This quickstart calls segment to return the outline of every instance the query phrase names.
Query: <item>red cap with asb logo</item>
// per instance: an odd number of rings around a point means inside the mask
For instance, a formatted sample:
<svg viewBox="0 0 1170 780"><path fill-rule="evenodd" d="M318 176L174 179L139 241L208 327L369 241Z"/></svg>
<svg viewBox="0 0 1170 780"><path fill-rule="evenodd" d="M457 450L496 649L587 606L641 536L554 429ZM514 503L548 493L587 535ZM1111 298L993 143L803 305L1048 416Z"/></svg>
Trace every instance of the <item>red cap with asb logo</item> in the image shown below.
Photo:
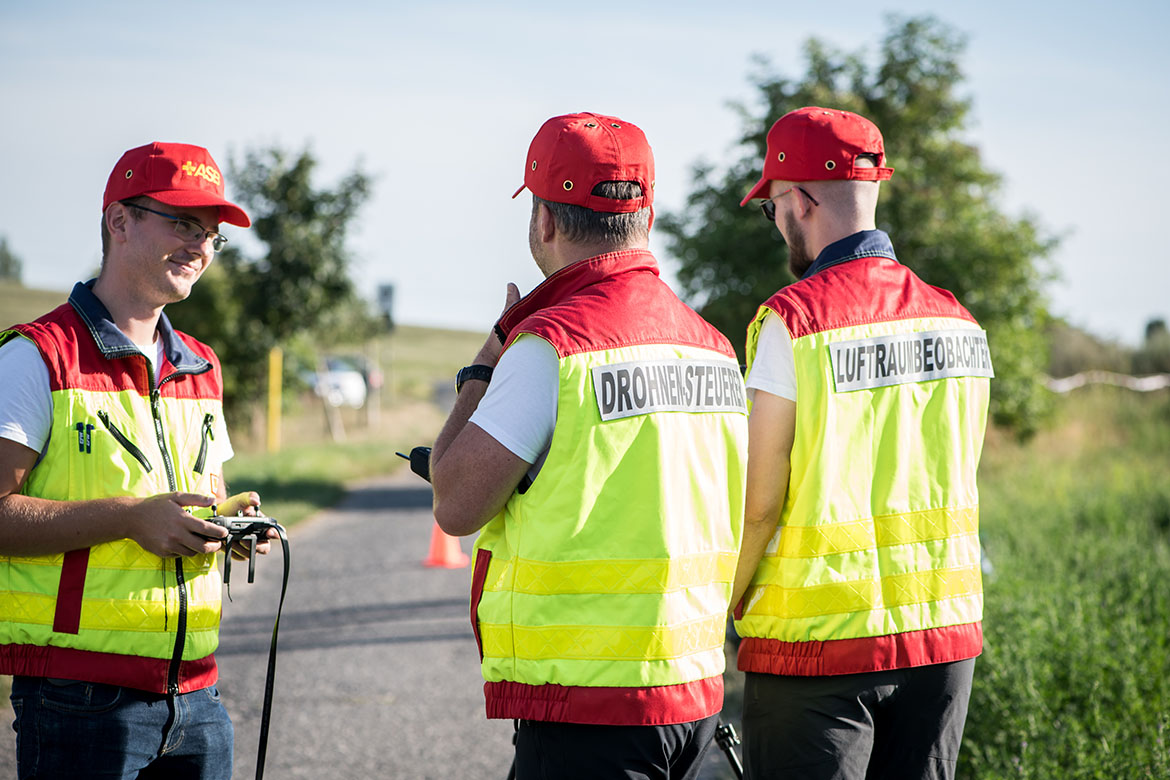
<svg viewBox="0 0 1170 780"><path fill-rule="evenodd" d="M543 124L530 145L523 184L512 197L518 196L525 188L544 200L581 206L598 212L625 213L638 211L653 205L654 165L652 152L644 134L637 126L614 117L588 113L578 113L551 118ZM608 198L591 194L595 184L613 181L628 181L640 183L643 193L641 197L628 200Z"/></svg>
<svg viewBox="0 0 1170 780"><path fill-rule="evenodd" d="M194 208L218 206L220 220L241 227L250 227L250 220L243 209L225 199L223 178L218 167L208 151L202 147L185 144L155 142L125 152L112 171L104 193L103 212L111 203L144 195L167 205Z"/></svg>
<svg viewBox="0 0 1170 780"><path fill-rule="evenodd" d="M769 182L775 180L785 181L850 180L875 181L889 180L894 170L884 166L885 158L882 135L876 126L867 119L851 112L817 107L804 107L787 113L773 124L767 135L767 149L762 178L741 202L741 207L754 198L767 197ZM863 155L874 155L876 166L857 166L857 158Z"/></svg>

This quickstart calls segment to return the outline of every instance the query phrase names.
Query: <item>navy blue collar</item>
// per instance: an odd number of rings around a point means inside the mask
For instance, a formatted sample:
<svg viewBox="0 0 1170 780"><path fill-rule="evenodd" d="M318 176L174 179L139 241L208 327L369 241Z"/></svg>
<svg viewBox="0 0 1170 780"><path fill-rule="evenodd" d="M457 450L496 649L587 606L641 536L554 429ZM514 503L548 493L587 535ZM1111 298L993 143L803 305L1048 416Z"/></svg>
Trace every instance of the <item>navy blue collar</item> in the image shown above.
<svg viewBox="0 0 1170 780"><path fill-rule="evenodd" d="M83 283L76 283L69 298L69 303L85 323L98 348L107 359L123 358L143 354L139 348L115 325L107 308L92 290L95 280ZM205 359L197 355L178 337L165 313L161 313L157 327L166 357L177 373L201 373L211 368L211 364Z"/></svg>
<svg viewBox="0 0 1170 780"><path fill-rule="evenodd" d="M886 257L897 261L889 236L883 231L877 229L861 231L834 242L825 247L802 277L806 279L829 267L863 257Z"/></svg>

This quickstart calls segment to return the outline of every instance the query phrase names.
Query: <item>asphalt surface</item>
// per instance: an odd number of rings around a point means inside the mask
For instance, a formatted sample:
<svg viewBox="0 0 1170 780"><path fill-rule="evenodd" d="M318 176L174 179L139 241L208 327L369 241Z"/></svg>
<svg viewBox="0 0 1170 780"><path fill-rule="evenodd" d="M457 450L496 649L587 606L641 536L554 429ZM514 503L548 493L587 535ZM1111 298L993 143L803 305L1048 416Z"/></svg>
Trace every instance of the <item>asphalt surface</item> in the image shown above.
<svg viewBox="0 0 1170 780"><path fill-rule="evenodd" d="M511 762L512 722L485 719L477 651L468 614L470 569L425 568L433 526L430 487L407 471L393 478L353 489L339 506L290 531L290 581L280 624L276 681L265 778L506 778ZM256 583L247 584L246 566L232 566L232 602L225 601L220 650L220 691L236 725L235 778L254 778L268 649L279 595L281 564L279 552L258 562ZM462 550L470 553L471 540L463 539Z"/></svg>

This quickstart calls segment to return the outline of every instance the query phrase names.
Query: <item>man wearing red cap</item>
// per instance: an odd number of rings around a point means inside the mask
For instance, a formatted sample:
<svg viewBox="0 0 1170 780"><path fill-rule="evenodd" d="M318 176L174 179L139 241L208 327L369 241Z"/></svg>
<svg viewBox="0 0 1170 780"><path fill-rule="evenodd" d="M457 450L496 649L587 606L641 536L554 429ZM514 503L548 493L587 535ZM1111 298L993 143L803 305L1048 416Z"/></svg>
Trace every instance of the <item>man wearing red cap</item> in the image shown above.
<svg viewBox="0 0 1170 780"><path fill-rule="evenodd" d="M879 182L890 178L881 133L867 119L845 111L808 107L785 114L768 132L763 176L742 202L761 197L763 212L789 245L789 266L798 280L763 303L748 330L749 464L744 536L733 598L741 642L737 664L746 674L743 726L747 776L758 778L953 778L965 719L975 658L981 651L982 600L976 474L986 420L991 363L984 331L948 291L927 285L896 259L890 239L874 226Z"/></svg>
<svg viewBox="0 0 1170 780"><path fill-rule="evenodd" d="M96 280L75 285L68 302L35 321L0 333L0 373L6 381L0 404L0 673L12 675L19 778L111 777L230 778L234 729L215 689L221 580L215 556L226 530L193 516L187 508L218 506L220 514L254 513L260 498L253 492L226 498L221 464L233 455L222 415L222 376L212 349L171 327L163 306L184 299L227 239L218 232L221 220L246 228L251 223L241 208L225 200L222 174L205 148L181 144L156 143L126 151L110 175L102 204L102 270Z"/></svg>
<svg viewBox="0 0 1170 780"><path fill-rule="evenodd" d="M481 654L488 718L517 719L517 778L694 778L711 740L721 706L725 621L741 527L746 451L746 399L734 352L725 338L682 303L659 278L656 261L647 250L654 186L652 153L640 129L616 117L585 113L555 117L544 124L530 145L523 185L534 195L529 231L531 252L546 280L523 299L510 284L506 309L472 365L459 372L457 402L431 453L435 518L446 532L463 535L483 529L476 544L472 591L473 626Z"/></svg>

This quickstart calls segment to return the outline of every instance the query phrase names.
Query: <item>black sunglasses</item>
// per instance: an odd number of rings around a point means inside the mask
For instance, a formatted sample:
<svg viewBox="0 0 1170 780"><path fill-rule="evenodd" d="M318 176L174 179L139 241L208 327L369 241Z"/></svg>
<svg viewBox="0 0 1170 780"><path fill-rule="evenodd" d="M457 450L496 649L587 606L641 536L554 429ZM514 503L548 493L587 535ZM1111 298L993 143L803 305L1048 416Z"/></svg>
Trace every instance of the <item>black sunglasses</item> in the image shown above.
<svg viewBox="0 0 1170 780"><path fill-rule="evenodd" d="M802 187L798 185L794 185L786 190L771 198L762 201L760 205L764 215L769 222L774 222L776 213L775 200L789 193L794 189L798 190L808 198L814 206L819 206L819 202Z"/></svg>

